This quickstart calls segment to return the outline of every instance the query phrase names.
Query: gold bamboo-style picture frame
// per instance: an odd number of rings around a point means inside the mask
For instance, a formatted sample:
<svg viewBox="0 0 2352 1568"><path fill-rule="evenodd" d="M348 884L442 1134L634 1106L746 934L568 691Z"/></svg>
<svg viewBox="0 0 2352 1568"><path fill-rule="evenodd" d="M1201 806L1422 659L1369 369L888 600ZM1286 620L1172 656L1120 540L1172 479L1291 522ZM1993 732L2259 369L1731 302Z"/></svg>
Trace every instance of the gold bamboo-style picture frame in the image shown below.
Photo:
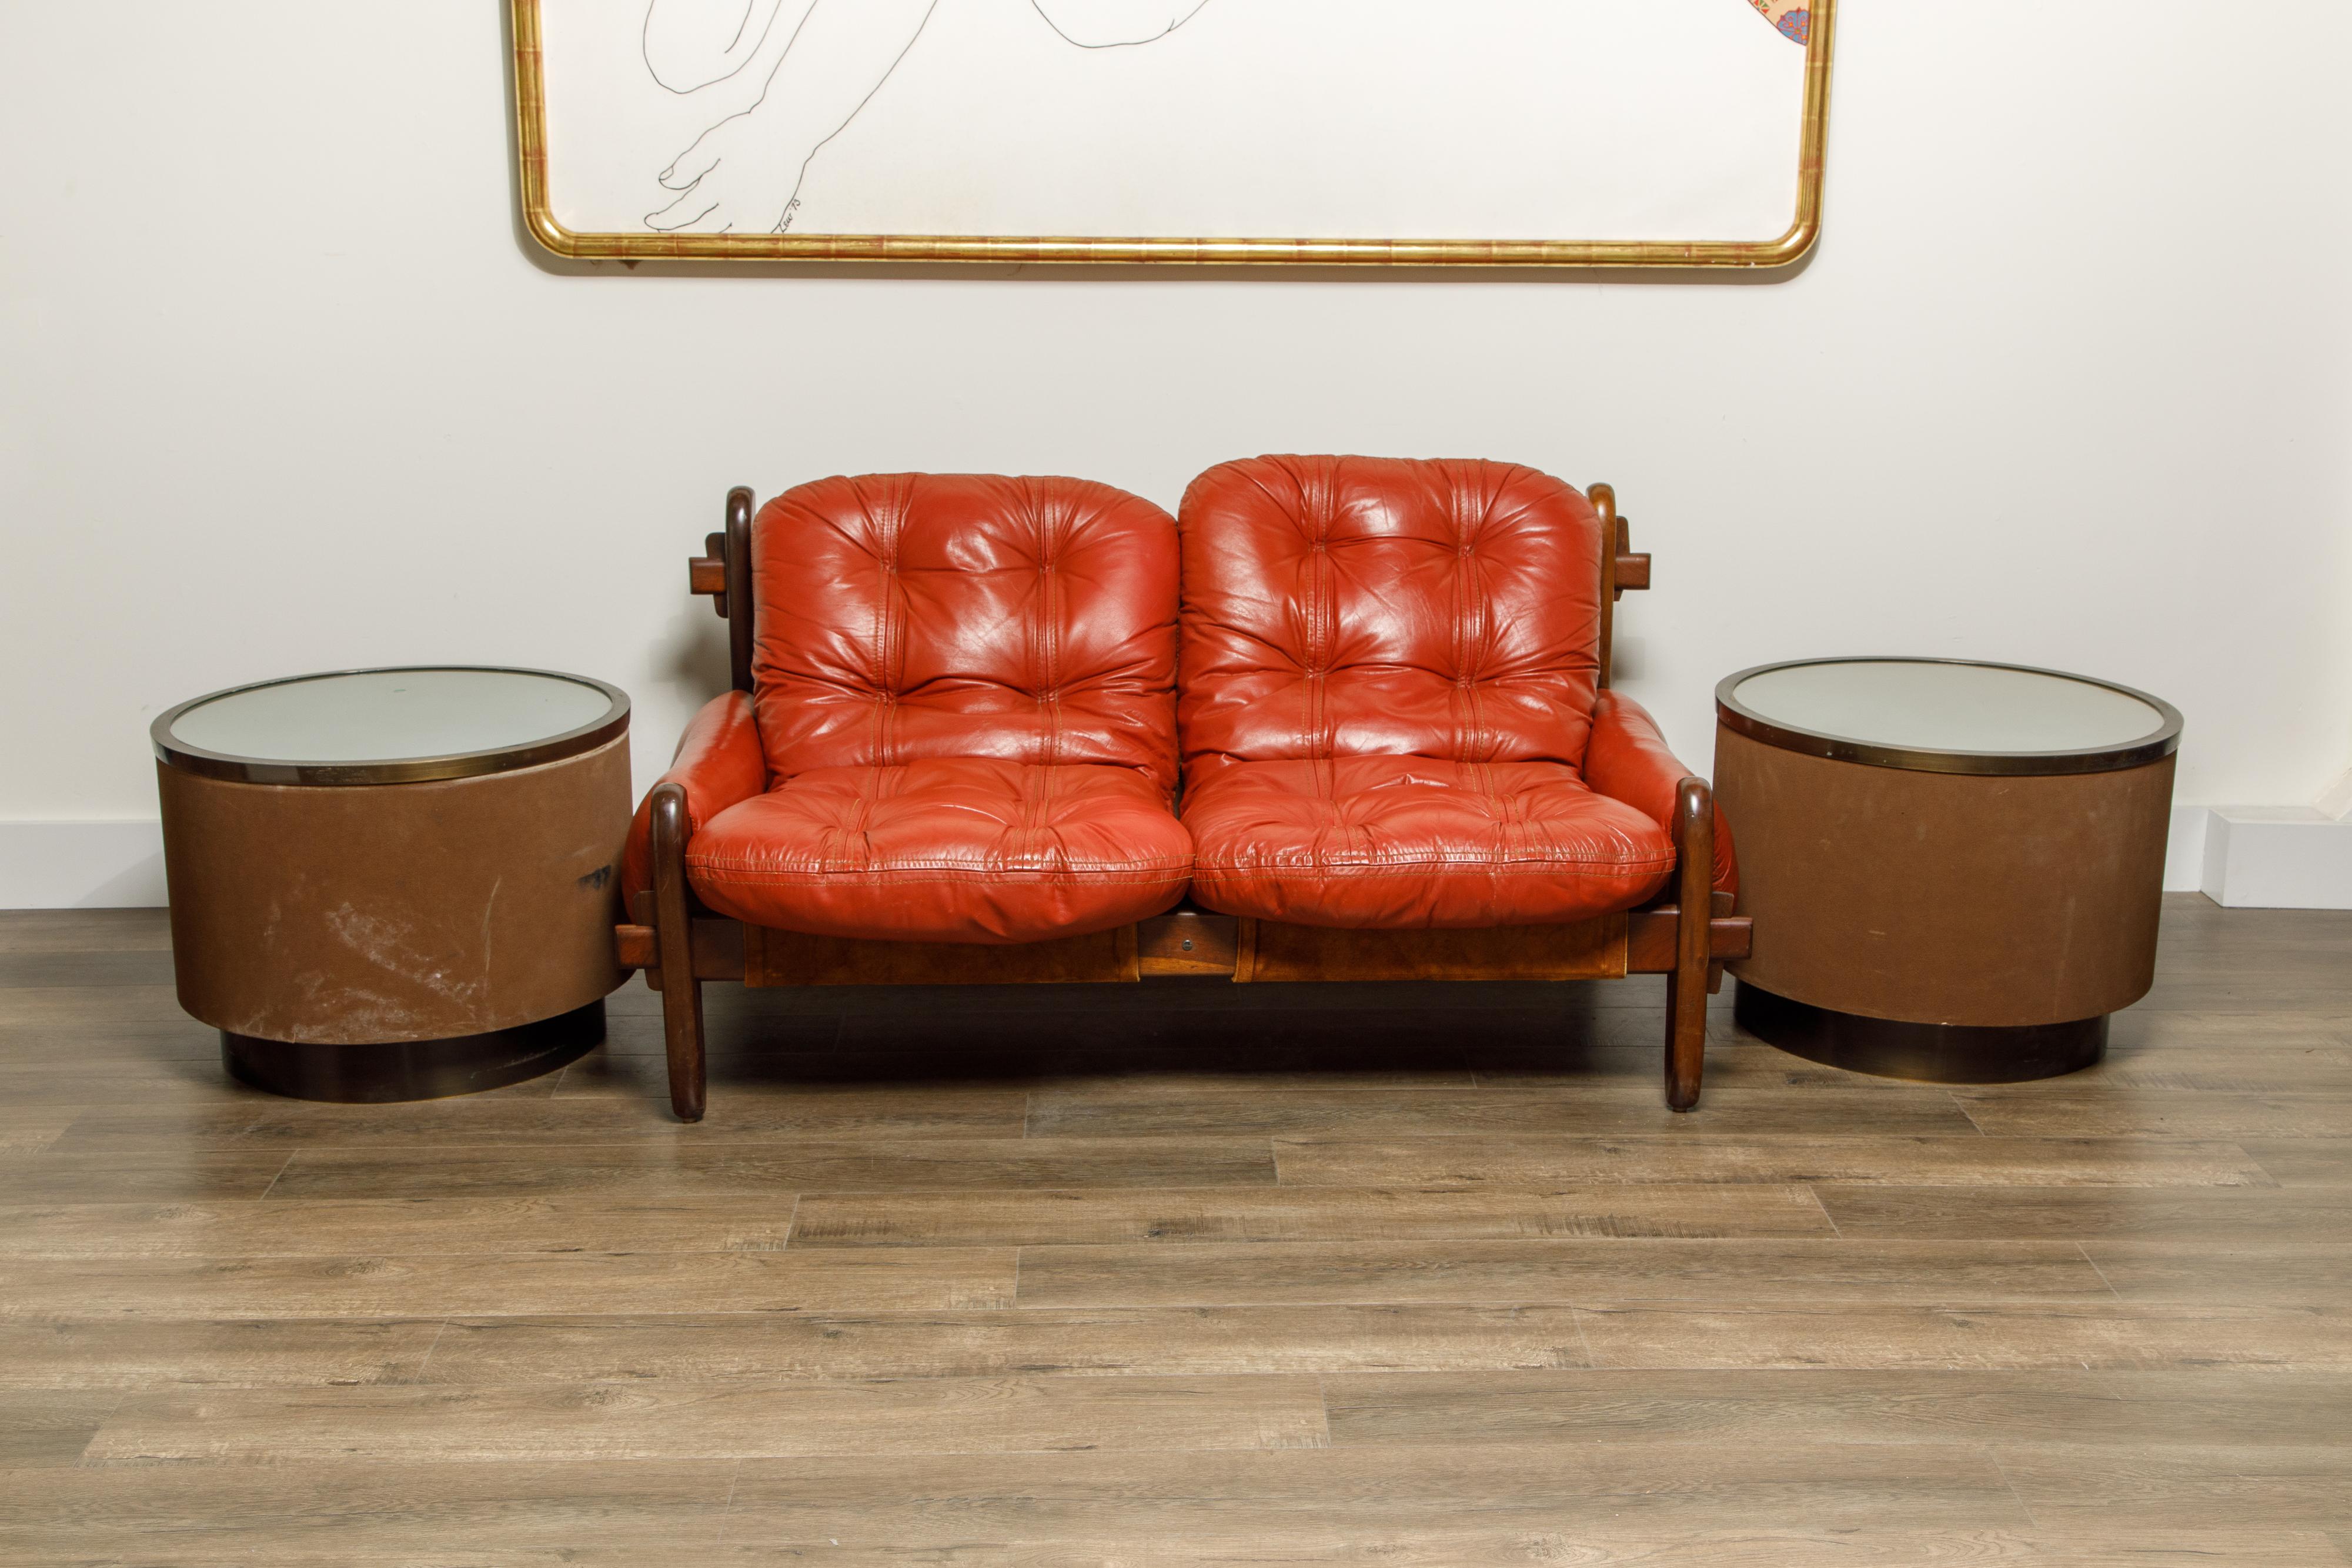
<svg viewBox="0 0 2352 1568"><path fill-rule="evenodd" d="M1790 267L1808 256L1821 234L1836 0L1811 0L1811 27L1806 37L1795 210L1784 233L1767 240L1646 240L1206 237L583 231L565 226L555 215L550 195L546 81L540 0L509 0L519 190L524 227L538 245L559 257L584 260L827 264L921 263L1554 268L1771 269Z"/></svg>

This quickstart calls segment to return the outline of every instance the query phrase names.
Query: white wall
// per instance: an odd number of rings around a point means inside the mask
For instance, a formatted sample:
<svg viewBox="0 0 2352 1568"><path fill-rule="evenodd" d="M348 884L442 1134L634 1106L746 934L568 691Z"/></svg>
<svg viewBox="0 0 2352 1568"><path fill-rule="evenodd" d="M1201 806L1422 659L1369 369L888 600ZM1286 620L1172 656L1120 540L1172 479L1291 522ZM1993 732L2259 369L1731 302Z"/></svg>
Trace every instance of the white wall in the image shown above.
<svg viewBox="0 0 2352 1568"><path fill-rule="evenodd" d="M484 0L61 5L0 0L0 823L152 816L146 723L182 696L284 672L402 661L522 663L596 673L635 694L640 783L659 770L685 713L725 680L719 627L682 572L728 486L897 466L1077 472L1172 503L1192 473L1232 455L1296 449L1496 455L1617 484L1658 583L1622 617L1627 678L1692 762L1707 760L1715 679L1775 657L1864 651L1955 653L2079 669L2155 690L2184 709L2183 801L2309 802L2352 761L2352 182L2347 179L2352 8L2326 0L2055 0L2002 5L1845 0L1824 243L1810 267L1780 284L1615 282L1568 277L995 275L665 277L543 266L516 237L499 6Z"/></svg>

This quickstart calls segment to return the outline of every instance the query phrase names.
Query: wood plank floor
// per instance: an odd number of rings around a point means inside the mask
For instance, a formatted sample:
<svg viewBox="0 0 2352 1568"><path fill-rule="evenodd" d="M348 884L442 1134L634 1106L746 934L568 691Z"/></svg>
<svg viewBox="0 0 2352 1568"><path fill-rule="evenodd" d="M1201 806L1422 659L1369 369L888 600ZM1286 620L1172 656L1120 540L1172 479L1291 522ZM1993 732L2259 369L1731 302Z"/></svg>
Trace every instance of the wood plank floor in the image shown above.
<svg viewBox="0 0 2352 1568"><path fill-rule="evenodd" d="M2107 1064L2044 1084L1946 1089L1842 1074L1774 1051L1716 1017L1704 1109L1676 1118L1660 1102L1658 985L1238 988L1218 982L961 991L713 992L711 1116L690 1129L667 1116L656 1000L638 986L614 998L608 1044L560 1074L467 1101L349 1108L272 1099L226 1082L214 1034L178 1013L163 921L152 911L0 915L0 1565L530 1565L675 1563L1013 1565L1382 1564L1949 1565L2352 1564L2352 914L2234 911L2170 898L2157 989L2118 1021Z"/></svg>

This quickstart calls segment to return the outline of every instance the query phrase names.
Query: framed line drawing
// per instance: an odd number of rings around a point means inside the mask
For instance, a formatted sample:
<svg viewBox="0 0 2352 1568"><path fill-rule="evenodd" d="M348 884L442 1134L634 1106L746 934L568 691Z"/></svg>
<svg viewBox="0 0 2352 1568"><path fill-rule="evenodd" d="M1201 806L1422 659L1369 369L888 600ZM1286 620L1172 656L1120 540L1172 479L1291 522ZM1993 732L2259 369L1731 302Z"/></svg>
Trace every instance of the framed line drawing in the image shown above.
<svg viewBox="0 0 2352 1568"><path fill-rule="evenodd" d="M551 253L586 259L1726 267L1780 267L1802 258L1820 234L1835 0L509 0L521 200L526 228Z"/></svg>

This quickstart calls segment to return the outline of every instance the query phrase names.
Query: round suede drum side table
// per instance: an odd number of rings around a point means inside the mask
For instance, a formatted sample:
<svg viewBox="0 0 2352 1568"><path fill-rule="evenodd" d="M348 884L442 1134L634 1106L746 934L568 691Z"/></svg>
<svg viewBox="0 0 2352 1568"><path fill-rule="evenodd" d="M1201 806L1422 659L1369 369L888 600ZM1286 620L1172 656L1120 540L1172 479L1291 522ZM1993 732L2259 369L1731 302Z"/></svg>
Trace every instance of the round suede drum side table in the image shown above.
<svg viewBox="0 0 2352 1568"><path fill-rule="evenodd" d="M1718 685L1715 789L1737 840L1740 911L1754 918L1752 956L1734 963L1737 1020L1766 1041L1813 1061L1867 1072L1948 1082L2011 1082L2076 1071L2101 1059L2110 1014L2142 997L2152 984L2179 713L2157 698L2102 681L2014 666L1945 660L1875 658L1798 662L1744 670Z"/></svg>
<svg viewBox="0 0 2352 1568"><path fill-rule="evenodd" d="M618 860L631 814L626 695L587 677L525 670L415 667L308 675L220 692L172 708L153 723L178 996L189 1014L221 1030L226 1070L258 1088L313 1100L380 1102L432 1098L509 1084L562 1067L604 1038L604 998L622 982L613 946Z"/></svg>

